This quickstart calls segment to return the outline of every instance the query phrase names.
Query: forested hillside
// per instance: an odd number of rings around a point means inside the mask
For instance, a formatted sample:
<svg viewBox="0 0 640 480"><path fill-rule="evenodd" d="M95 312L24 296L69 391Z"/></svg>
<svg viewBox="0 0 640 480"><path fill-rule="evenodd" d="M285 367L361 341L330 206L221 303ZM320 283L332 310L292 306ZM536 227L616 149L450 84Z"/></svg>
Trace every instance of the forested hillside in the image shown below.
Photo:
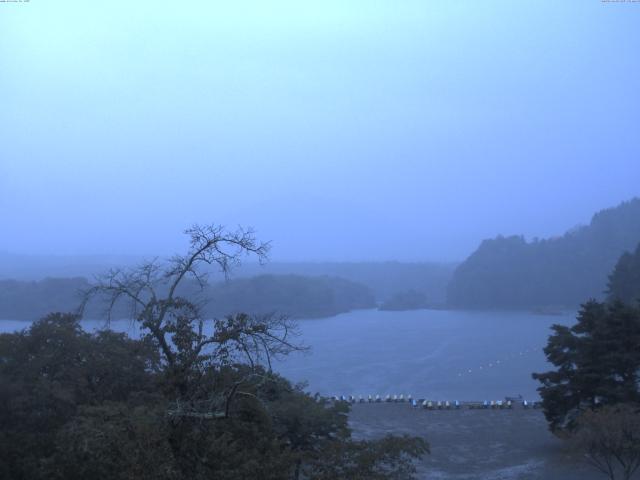
<svg viewBox="0 0 640 480"><path fill-rule="evenodd" d="M307 277L296 275L263 275L216 283L205 293L211 300L204 310L211 316L222 316L240 311L259 314L274 312L283 313L293 317L326 317L356 309L373 308L375 304L374 296L367 287L351 281L336 277L323 276L317 277Z"/></svg>
<svg viewBox="0 0 640 480"><path fill-rule="evenodd" d="M575 307L589 298L602 299L606 293L608 276L623 253L635 249L640 241L640 199L636 198L612 208L600 211L594 215L589 225L571 230L560 237L528 242L521 236L500 237L483 241L477 250L464 262L458 266L448 287L447 297L449 305L465 308L523 308L549 306Z"/></svg>
<svg viewBox="0 0 640 480"><path fill-rule="evenodd" d="M233 274L233 278L246 278L264 275L296 275L308 277L326 276L343 278L363 285L370 288L377 300L384 301L399 293L409 290L414 290L426 295L431 303L444 304L446 299L446 287L457 264L452 263L424 262L399 262L395 261L377 262L283 262L273 261L264 265L248 262L237 268ZM43 280L48 277L62 278L81 277L90 278L112 268L121 267L132 267L144 260L143 256L71 256L19 255L0 252L0 280L13 279L27 281ZM223 280L222 275L216 271L209 272L212 281Z"/></svg>
<svg viewBox="0 0 640 480"><path fill-rule="evenodd" d="M609 278L608 295L610 301L619 300L629 304L633 304L640 301L640 242L634 252L625 252L618 261L614 270Z"/></svg>
<svg viewBox="0 0 640 480"><path fill-rule="evenodd" d="M67 312L76 311L81 301L80 291L89 287L88 281L83 277L75 278L48 278L38 281L0 280L0 319L25 320L36 320L43 317L51 312Z"/></svg>
<svg viewBox="0 0 640 480"><path fill-rule="evenodd" d="M377 300L386 301L396 295L409 290L414 290L427 297L432 304L444 304L446 300L446 288L457 265L453 263L423 262L406 262L388 261L386 262L272 262L260 267L254 264L244 264L235 272L236 276L253 276L263 273L282 275L290 274L308 276L321 276L325 275L343 278L363 285L371 289Z"/></svg>
<svg viewBox="0 0 640 480"><path fill-rule="evenodd" d="M204 314L210 317L217 317L239 312L254 314L279 313L295 317L323 317L362 308L373 308L375 304L374 296L367 287L341 278L324 276L320 277L308 277L292 275L262 275L260 276L213 283L202 291L193 284L188 284L179 292L185 297L195 299L202 306ZM81 300L80 292L89 288L88 280L81 278L49 279L29 282L13 280L0 280L0 319L33 320L40 318L50 312L70 312L76 310ZM96 301L84 315L89 318L100 318L104 316L104 308ZM117 305L114 315L127 316L127 311Z"/></svg>

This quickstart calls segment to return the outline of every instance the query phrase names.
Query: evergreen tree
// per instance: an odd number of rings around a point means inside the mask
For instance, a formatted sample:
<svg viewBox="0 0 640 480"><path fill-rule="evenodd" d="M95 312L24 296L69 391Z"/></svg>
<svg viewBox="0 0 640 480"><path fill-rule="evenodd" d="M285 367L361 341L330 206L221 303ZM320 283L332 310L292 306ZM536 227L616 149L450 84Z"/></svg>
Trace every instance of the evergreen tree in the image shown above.
<svg viewBox="0 0 640 480"><path fill-rule="evenodd" d="M619 300L631 304L640 301L640 245L639 243L634 253L626 252L621 256L609 278L607 293L610 300Z"/></svg>
<svg viewBox="0 0 640 480"><path fill-rule="evenodd" d="M640 309L617 301L609 304L590 301L582 306L577 318L578 322L571 327L554 324L552 334L544 351L548 359L557 369L549 372L533 374L533 378L540 381L542 385L538 390L543 400L544 412L552 431L572 430L581 412L602 405L628 403L636 403L640 401L639 375L640 371Z"/></svg>

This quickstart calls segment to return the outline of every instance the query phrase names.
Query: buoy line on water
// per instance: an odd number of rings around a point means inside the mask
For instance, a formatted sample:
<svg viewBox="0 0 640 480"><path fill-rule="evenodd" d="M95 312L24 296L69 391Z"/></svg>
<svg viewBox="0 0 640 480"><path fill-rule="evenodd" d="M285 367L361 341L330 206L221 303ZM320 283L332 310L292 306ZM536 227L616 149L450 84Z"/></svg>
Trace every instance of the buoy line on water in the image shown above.
<svg viewBox="0 0 640 480"><path fill-rule="evenodd" d="M522 350L518 351L518 353L512 353L500 359L486 363L487 364L482 364L474 368L468 368L458 372L456 377L462 377L466 375L472 374L475 372L487 370L493 368L497 368L506 364L511 360L525 356L540 351L539 349L535 348L529 348Z"/></svg>

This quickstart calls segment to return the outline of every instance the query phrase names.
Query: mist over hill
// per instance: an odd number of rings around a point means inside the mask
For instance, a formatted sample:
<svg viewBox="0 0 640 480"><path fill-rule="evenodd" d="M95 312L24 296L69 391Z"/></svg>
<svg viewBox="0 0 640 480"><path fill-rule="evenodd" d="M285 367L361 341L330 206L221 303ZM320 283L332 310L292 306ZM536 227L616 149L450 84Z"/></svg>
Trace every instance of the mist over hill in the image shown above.
<svg viewBox="0 0 640 480"><path fill-rule="evenodd" d="M81 277L73 278L48 278L36 281L10 280L0 280L0 320L27 320L31 321L39 319L52 312L76 312L81 302L81 290L88 288L89 284L85 278Z"/></svg>
<svg viewBox="0 0 640 480"><path fill-rule="evenodd" d="M82 277L91 278L112 268L120 268L134 265L142 261L145 257L130 255L68 255L18 254L0 251L0 280L6 280L13 279L23 281L37 281L49 278L73 278Z"/></svg>
<svg viewBox="0 0 640 480"><path fill-rule="evenodd" d="M292 274L308 276L320 276L325 275L343 278L367 286L374 294L377 300L384 301L397 294L409 290L413 290L419 292L427 297L430 303L440 304L446 301L446 289L457 264L453 263L421 262L405 262L389 261L387 262L275 262L260 266L253 264L243 265L236 272L236 276L253 276L262 273L282 275Z"/></svg>
<svg viewBox="0 0 640 480"><path fill-rule="evenodd" d="M297 318L327 317L356 309L372 308L376 305L374 295L367 287L345 279L327 276L307 277L296 275L262 275L258 276L211 283L202 291L192 281L179 291L182 296L192 299L202 306L203 313L209 317L220 317L239 312L260 315L275 313ZM51 312L76 312L81 302L81 292L89 287L89 281L82 277L70 278L49 278L37 281L0 280L0 319L25 320L36 320ZM85 313L86 318L98 319L105 318L106 305L98 301L89 304ZM116 318L129 318L130 312L121 305L117 305L112 316Z"/></svg>
<svg viewBox="0 0 640 480"><path fill-rule="evenodd" d="M209 288L205 293L211 300L204 309L209 315L218 317L239 312L255 314L282 313L295 318L327 317L357 309L373 308L375 304L373 293L365 286L342 278L325 276L307 277L296 275L262 275L254 277L241 278L225 282L219 282Z"/></svg>
<svg viewBox="0 0 640 480"><path fill-rule="evenodd" d="M370 288L377 301L384 301L394 295L407 290L414 290L426 295L430 303L443 304L446 298L446 287L457 264L452 263L420 262L413 263L392 261L384 262L279 262L275 261L262 265L255 263L244 263L232 272L232 279L248 278L263 275L288 275L340 277L363 285ZM67 278L84 277L89 279L112 268L134 266L144 259L140 256L69 256L19 255L0 252L0 279L13 279L27 281L42 280L46 278ZM223 281L223 276L216 271L211 271L209 276L214 281Z"/></svg>
<svg viewBox="0 0 640 480"><path fill-rule="evenodd" d="M447 290L448 303L452 306L466 308L524 308L549 306L574 307L590 298L601 299L605 296L608 276L623 252L634 250L640 240L640 198L634 198L615 207L602 210L594 215L589 225L569 230L564 236L540 240L527 241L521 236L499 236L493 239L483 241L475 252L456 269Z"/></svg>

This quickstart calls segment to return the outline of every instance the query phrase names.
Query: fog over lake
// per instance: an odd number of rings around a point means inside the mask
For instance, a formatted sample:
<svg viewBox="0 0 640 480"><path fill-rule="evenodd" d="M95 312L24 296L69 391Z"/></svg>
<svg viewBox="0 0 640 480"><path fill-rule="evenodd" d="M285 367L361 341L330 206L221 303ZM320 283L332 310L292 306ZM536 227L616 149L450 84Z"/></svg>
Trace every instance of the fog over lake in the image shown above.
<svg viewBox="0 0 640 480"><path fill-rule="evenodd" d="M410 394L415 398L474 400L500 399L507 395L521 395L530 399L538 398L537 385L531 378L531 373L550 369L543 352L552 323L569 324L574 322L575 314L555 316L518 312L483 312L436 310L419 310L399 312L360 310L322 319L302 320L298 322L300 333L299 341L310 347L308 353L296 353L276 363L275 369L294 382L308 381L308 390L326 395L364 395ZM120 320L111 323L113 329L137 336L137 330L130 321ZM0 329L5 332L26 327L25 322L1 321ZM88 331L102 328L105 322L87 320L82 323Z"/></svg>
<svg viewBox="0 0 640 480"><path fill-rule="evenodd" d="M485 480L595 480L597 475L640 479L640 0L503 1L391 0L124 2L0 0L0 480Z"/></svg>

